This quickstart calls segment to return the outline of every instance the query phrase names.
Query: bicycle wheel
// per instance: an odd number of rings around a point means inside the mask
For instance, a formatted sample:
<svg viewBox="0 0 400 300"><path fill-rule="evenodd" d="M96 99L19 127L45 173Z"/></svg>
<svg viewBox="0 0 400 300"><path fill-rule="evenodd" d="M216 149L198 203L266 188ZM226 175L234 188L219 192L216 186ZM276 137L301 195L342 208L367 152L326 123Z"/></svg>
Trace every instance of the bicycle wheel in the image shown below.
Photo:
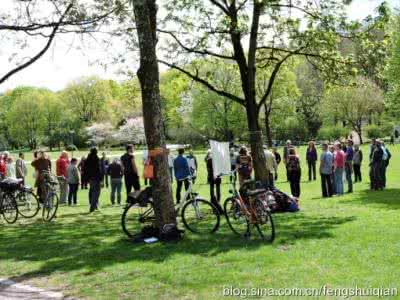
<svg viewBox="0 0 400 300"><path fill-rule="evenodd" d="M256 210L257 220L257 224L254 225L262 239L272 243L275 238L275 229L274 224L271 213L262 201L257 199L254 204L255 212Z"/></svg>
<svg viewBox="0 0 400 300"><path fill-rule="evenodd" d="M207 200L198 198L194 199L186 202L183 207L181 214L182 221L185 227L189 230L194 233L200 234L213 233L219 228L220 218L217 208Z"/></svg>
<svg viewBox="0 0 400 300"><path fill-rule="evenodd" d="M18 218L18 209L16 201L14 197L10 194L4 194L3 197L1 207L2 205L2 212L3 216L7 223L12 224L16 222Z"/></svg>
<svg viewBox="0 0 400 300"><path fill-rule="evenodd" d="M246 236L249 232L249 224L247 216L242 211L240 203L238 199L234 197L229 197L231 198L226 199L224 205L224 209L227 222L231 230L236 234L242 236Z"/></svg>
<svg viewBox="0 0 400 300"><path fill-rule="evenodd" d="M50 192L49 192L46 199L43 204L42 215L43 220L49 222L56 216L57 211L59 203L58 195L56 193Z"/></svg>
<svg viewBox="0 0 400 300"><path fill-rule="evenodd" d="M31 218L35 217L38 213L40 209L39 199L36 195L32 190L24 190L19 192L16 196L16 199L18 207L18 211L21 216L27 218Z"/></svg>
<svg viewBox="0 0 400 300"><path fill-rule="evenodd" d="M137 204L129 204L126 206L122 215L121 222L122 228L125 234L130 238L134 237L136 234L140 234L143 228L147 226L151 226L154 224L155 220L154 212L152 202L146 207L141 207Z"/></svg>

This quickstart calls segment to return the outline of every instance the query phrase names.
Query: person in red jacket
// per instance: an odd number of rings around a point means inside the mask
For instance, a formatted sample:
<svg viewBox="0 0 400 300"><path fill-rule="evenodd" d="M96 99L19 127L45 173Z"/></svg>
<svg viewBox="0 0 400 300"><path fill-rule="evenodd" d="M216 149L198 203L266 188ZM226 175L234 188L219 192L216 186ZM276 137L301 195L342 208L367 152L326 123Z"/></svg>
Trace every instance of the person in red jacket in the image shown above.
<svg viewBox="0 0 400 300"><path fill-rule="evenodd" d="M7 170L6 165L9 154L6 150L0 157L0 175L1 179L4 179L6 176Z"/></svg>
<svg viewBox="0 0 400 300"><path fill-rule="evenodd" d="M69 163L68 157L68 153L65 151L63 151L58 159L57 158L56 165L56 174L58 178L60 190L60 203L64 205L67 201L68 191L69 190L68 186L67 177L68 177L67 170Z"/></svg>

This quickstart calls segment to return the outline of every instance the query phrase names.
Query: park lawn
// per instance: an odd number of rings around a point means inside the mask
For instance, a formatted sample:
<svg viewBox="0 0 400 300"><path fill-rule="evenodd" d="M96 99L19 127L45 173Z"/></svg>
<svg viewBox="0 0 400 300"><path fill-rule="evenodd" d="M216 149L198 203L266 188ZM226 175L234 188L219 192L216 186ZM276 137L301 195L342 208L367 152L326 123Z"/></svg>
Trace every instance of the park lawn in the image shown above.
<svg viewBox="0 0 400 300"><path fill-rule="evenodd" d="M57 219L49 225L38 219L27 221L23 220L12 226L0 222L0 277L60 290L66 295L90 299L221 299L224 287L293 288L318 288L323 285L335 288L348 287L399 287L400 269L400 181L400 146L390 147L393 155L388 171L388 189L382 192L368 192L368 174L366 161L363 167L364 182L355 184L355 193L329 199L321 199L319 180L309 183L307 179L303 147L300 152L303 165L301 213L274 214L277 236L273 244L267 244L255 237L250 240L244 240L233 235L223 219L219 232L209 236L198 236L186 232L184 240L176 244L164 244L138 245L129 243L121 231L120 218L122 207L109 207L109 192L103 189L101 197L102 209L97 213L87 215L87 191L79 191L79 207L61 207ZM203 161L204 153L199 153L198 157L201 168L197 188L201 195L208 196L208 187L203 185L206 181L206 170ZM284 171L281 165L277 187L288 192L288 185L284 180ZM228 186L223 184L224 198L227 194ZM364 147L364 158L369 151Z"/></svg>

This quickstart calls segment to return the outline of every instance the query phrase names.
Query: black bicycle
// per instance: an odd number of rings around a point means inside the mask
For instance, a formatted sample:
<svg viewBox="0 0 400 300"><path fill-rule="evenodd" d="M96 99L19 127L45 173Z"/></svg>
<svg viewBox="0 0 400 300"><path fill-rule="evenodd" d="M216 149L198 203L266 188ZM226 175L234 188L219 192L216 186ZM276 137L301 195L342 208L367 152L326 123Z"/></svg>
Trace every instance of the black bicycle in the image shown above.
<svg viewBox="0 0 400 300"><path fill-rule="evenodd" d="M0 182L0 212L7 223L12 224L16 222L19 214L18 210L18 206L15 197L15 193L19 187L21 181L10 179L5 179Z"/></svg>
<svg viewBox="0 0 400 300"><path fill-rule="evenodd" d="M177 214L181 216L182 222L187 229L193 233L202 234L212 233L216 232L219 227L220 221L220 216L216 207L210 202L202 198L192 190L192 184L189 179L190 184L188 189L185 194L183 201L175 206ZM131 238L136 234L140 233L146 227L154 227L155 223L154 206L154 201L151 188L148 188L141 192L135 192L128 198L128 202L123 212L121 222L122 228L126 235Z"/></svg>

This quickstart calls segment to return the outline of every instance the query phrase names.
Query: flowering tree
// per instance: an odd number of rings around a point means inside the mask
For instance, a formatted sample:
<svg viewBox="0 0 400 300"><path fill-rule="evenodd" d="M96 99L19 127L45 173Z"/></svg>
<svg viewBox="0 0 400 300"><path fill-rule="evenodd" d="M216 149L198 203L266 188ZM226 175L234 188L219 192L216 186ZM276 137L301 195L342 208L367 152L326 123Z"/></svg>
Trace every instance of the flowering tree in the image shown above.
<svg viewBox="0 0 400 300"><path fill-rule="evenodd" d="M114 139L121 143L123 143L144 144L146 140L145 136L144 129L143 117L139 117L135 118L129 118L124 125L120 126L118 130L114 135Z"/></svg>
<svg viewBox="0 0 400 300"><path fill-rule="evenodd" d="M86 128L86 132L89 137L89 143L95 145L97 145L112 144L115 140L114 136L115 134L114 128L112 124L107 122L108 123L95 123L90 126Z"/></svg>

